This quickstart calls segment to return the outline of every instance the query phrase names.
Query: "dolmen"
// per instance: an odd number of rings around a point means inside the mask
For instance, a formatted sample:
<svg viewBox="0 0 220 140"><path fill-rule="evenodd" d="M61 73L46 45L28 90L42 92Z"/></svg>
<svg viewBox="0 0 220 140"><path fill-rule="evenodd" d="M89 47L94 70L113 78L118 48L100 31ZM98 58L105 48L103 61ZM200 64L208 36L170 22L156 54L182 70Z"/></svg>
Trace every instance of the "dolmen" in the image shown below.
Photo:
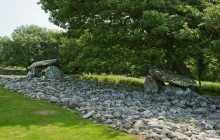
<svg viewBox="0 0 220 140"><path fill-rule="evenodd" d="M61 80L63 79L63 75L62 71L57 67L61 64L61 59L51 59L49 60L45 60L32 63L28 68L29 70L29 72L28 72L26 77L28 78L39 77L37 78L41 77L45 77L46 79ZM43 74L43 70L45 70L45 75Z"/></svg>
<svg viewBox="0 0 220 140"><path fill-rule="evenodd" d="M196 81L188 77L174 73L169 71L156 68L150 68L149 71L149 76L147 76L144 83L144 87L145 93L160 93L179 94L187 94L192 93L192 91L196 89Z"/></svg>

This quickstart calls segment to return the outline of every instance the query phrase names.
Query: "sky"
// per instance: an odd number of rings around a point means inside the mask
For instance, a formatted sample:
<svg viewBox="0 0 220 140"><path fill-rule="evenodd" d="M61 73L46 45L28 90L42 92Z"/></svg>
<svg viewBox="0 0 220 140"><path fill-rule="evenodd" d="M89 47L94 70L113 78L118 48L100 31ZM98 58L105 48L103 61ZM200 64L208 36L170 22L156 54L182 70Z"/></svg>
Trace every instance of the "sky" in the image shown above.
<svg viewBox="0 0 220 140"><path fill-rule="evenodd" d="M54 24L49 22L49 14L44 12L41 8L42 7L36 3L40 0L0 0L0 36L10 36L13 31L18 27L22 25L30 25L32 24L51 29L60 29L59 27L54 25Z"/></svg>

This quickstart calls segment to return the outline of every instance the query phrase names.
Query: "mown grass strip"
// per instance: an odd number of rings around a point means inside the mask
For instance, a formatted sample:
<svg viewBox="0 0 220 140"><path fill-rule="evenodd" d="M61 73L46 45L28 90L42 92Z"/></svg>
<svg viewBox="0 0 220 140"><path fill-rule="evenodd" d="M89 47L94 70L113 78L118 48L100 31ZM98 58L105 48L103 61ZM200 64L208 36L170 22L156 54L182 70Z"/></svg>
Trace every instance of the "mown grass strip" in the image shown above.
<svg viewBox="0 0 220 140"><path fill-rule="evenodd" d="M105 126L92 123L76 114L72 112L61 107L49 104L43 101L38 101L28 98L21 96L23 95L16 94L4 88L0 87L0 140L40 140L38 139L47 140L108 140L133 140L137 139L136 137L129 135L123 133L109 128Z"/></svg>

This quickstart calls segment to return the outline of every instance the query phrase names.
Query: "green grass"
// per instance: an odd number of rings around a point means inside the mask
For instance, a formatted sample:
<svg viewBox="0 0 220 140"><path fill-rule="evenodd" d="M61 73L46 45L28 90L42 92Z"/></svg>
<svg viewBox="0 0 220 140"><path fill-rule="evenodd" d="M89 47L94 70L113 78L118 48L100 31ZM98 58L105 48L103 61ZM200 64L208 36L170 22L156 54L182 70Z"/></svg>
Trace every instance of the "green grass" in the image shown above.
<svg viewBox="0 0 220 140"><path fill-rule="evenodd" d="M46 102L42 101L36 101L18 94L12 92L1 87L0 88L0 140L72 140L133 140L137 139L136 137L129 135L123 133L109 128L105 126L92 123L76 114L70 111L58 106L52 105Z"/></svg>
<svg viewBox="0 0 220 140"><path fill-rule="evenodd" d="M198 87L200 92L204 94L216 95L220 95L220 83L208 82L202 82L202 83L201 87Z"/></svg>
<svg viewBox="0 0 220 140"><path fill-rule="evenodd" d="M18 70L25 71L27 69L25 67L13 66L1 67L0 65L0 68L7 70Z"/></svg>
<svg viewBox="0 0 220 140"><path fill-rule="evenodd" d="M2 75L0 74L1 77L10 77L21 78L25 78L27 76L25 75Z"/></svg>
<svg viewBox="0 0 220 140"><path fill-rule="evenodd" d="M97 82L106 83L121 84L125 85L138 86L143 87L143 85L145 78L139 78L129 77L121 75L106 75L102 74L104 75L90 74L84 74L82 75L78 75L76 76L72 75L67 77L76 77L81 79L97 81Z"/></svg>
<svg viewBox="0 0 220 140"><path fill-rule="evenodd" d="M143 85L145 78L138 78L130 77L119 75L106 75L88 74L84 74L82 75L76 75L66 76L69 77L76 77L82 79L91 80L101 82L112 83L116 84L120 84L132 86L137 86L143 88ZM208 82L202 82L202 86L200 88L198 85L199 92L202 94L215 95L219 96L220 94L220 83Z"/></svg>

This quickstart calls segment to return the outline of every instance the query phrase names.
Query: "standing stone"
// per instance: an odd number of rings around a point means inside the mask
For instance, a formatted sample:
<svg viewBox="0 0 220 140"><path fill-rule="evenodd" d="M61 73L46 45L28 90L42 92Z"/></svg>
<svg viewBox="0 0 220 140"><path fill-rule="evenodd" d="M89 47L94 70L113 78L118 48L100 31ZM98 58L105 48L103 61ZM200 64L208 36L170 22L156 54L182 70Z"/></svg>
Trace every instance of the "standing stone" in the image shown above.
<svg viewBox="0 0 220 140"><path fill-rule="evenodd" d="M145 93L157 93L158 91L158 86L156 81L153 77L149 76L147 76L144 83L144 89Z"/></svg>
<svg viewBox="0 0 220 140"><path fill-rule="evenodd" d="M46 70L45 74L45 78L50 79L58 80L62 80L63 79L63 75L61 71L55 66L49 66Z"/></svg>
<svg viewBox="0 0 220 140"><path fill-rule="evenodd" d="M32 78L33 76L32 72L29 71L26 76L26 78Z"/></svg>

